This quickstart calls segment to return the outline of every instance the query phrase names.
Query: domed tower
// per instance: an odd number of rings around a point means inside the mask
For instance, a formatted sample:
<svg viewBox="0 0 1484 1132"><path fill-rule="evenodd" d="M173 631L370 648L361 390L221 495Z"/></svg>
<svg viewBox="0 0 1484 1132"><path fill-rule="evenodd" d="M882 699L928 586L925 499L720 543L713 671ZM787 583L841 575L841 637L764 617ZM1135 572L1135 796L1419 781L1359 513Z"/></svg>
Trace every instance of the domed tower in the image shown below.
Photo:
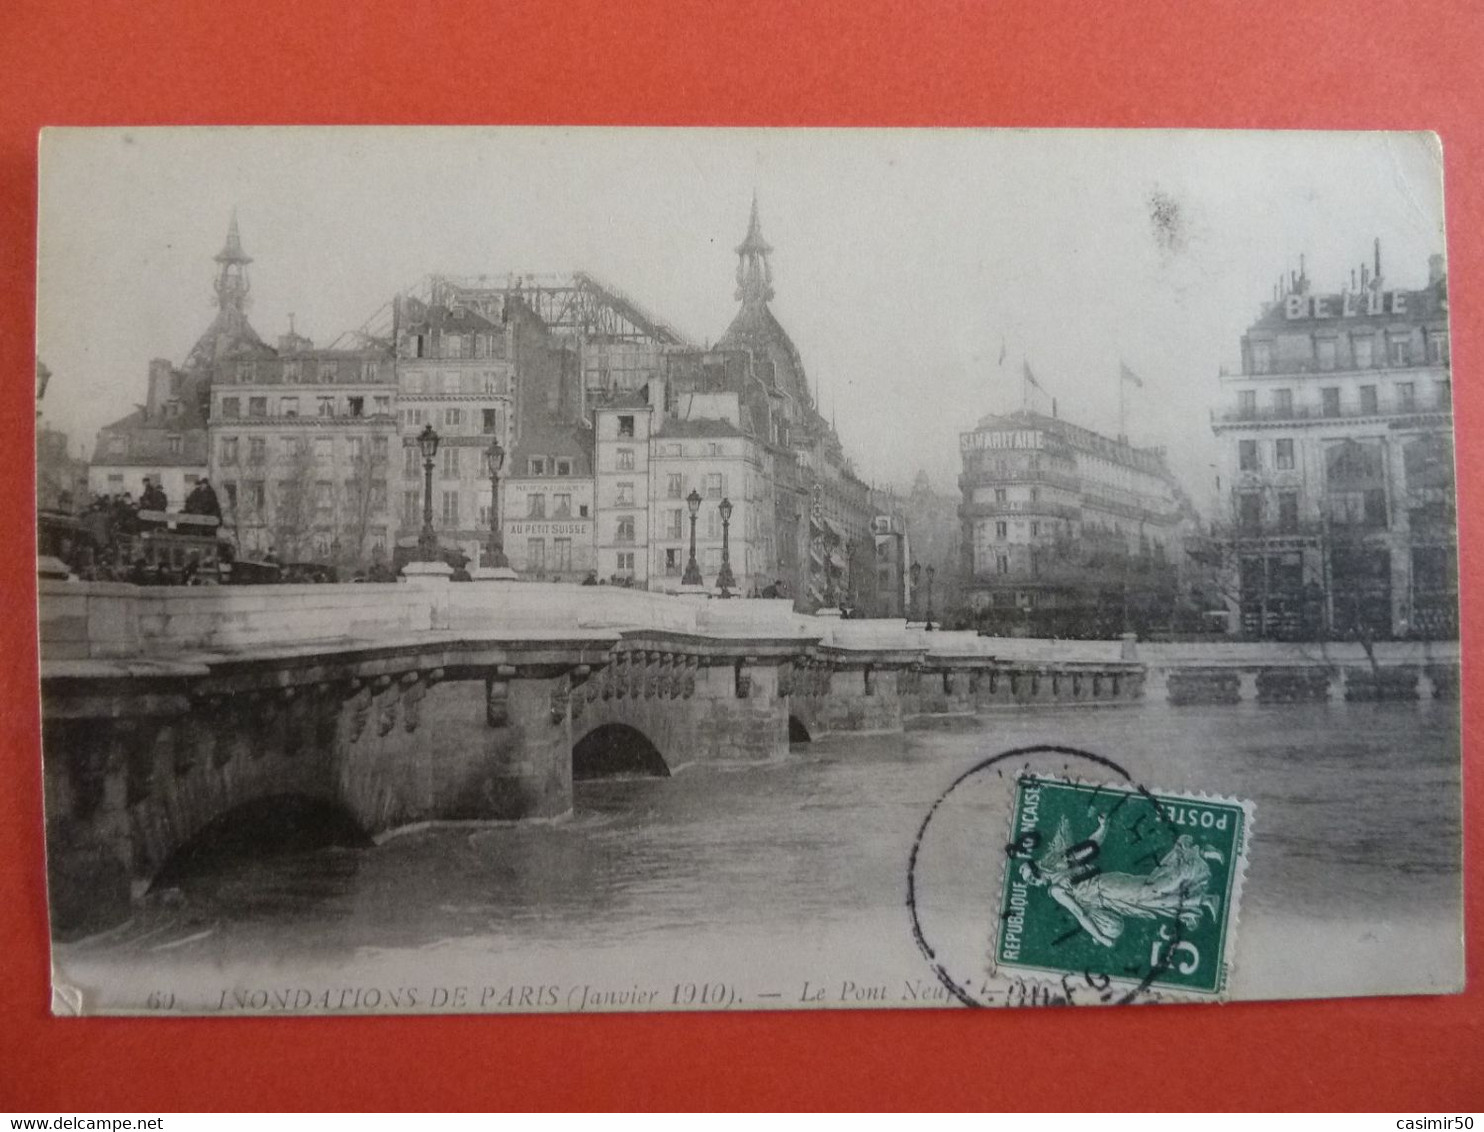
<svg viewBox="0 0 1484 1132"><path fill-rule="evenodd" d="M183 369L189 371L204 370L229 357L243 355L270 355L274 352L260 338L247 319L250 284L247 268L253 261L243 250L235 208L232 213L224 247L213 259L219 265L213 286L218 314L187 356Z"/></svg>

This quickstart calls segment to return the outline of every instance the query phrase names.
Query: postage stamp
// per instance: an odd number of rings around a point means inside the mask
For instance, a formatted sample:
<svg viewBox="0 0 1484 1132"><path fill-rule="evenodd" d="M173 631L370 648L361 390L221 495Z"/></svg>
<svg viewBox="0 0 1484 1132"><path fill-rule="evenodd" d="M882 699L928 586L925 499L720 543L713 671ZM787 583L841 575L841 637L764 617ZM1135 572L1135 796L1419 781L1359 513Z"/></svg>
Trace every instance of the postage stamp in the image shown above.
<svg viewBox="0 0 1484 1132"><path fill-rule="evenodd" d="M1109 989L1130 984L1204 995L1221 995L1226 987L1253 813L1252 802L1182 793L1155 793L1130 784L1098 785L1023 774L1017 780L993 957L998 967L1085 979L1092 986Z"/></svg>

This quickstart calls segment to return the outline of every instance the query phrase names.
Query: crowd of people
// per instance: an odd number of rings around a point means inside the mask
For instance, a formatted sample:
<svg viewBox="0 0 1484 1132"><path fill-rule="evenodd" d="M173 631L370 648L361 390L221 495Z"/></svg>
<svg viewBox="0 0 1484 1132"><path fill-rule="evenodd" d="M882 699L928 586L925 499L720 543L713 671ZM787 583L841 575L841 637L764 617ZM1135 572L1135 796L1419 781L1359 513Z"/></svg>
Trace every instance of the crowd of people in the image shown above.
<svg viewBox="0 0 1484 1132"><path fill-rule="evenodd" d="M130 491L96 494L75 517L78 526L54 539L53 554L79 579L93 581L124 581L136 584L192 584L217 568L218 554L231 554L228 546L215 547L215 524L200 524L201 535L212 540L213 548L189 552L182 563L153 561L142 554L134 536L171 526L170 501L161 483L147 476L137 500ZM209 481L203 478L195 484L184 502L183 514L221 520L221 505Z"/></svg>

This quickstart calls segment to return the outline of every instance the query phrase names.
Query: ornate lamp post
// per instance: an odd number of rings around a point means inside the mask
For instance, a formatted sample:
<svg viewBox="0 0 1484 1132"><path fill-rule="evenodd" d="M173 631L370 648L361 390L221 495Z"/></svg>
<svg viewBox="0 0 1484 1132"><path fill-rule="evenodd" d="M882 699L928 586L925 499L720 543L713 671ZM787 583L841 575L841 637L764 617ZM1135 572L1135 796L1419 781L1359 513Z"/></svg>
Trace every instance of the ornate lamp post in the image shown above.
<svg viewBox="0 0 1484 1132"><path fill-rule="evenodd" d="M433 523L433 476L434 464L441 438L432 425L427 424L417 438L417 443L423 457L425 482L423 524L418 540L419 560L426 562L437 560L438 542Z"/></svg>
<svg viewBox="0 0 1484 1132"><path fill-rule="evenodd" d="M926 568L927 590L927 605L925 631L933 631L933 585L935 574L935 567L930 565Z"/></svg>
<svg viewBox="0 0 1484 1132"><path fill-rule="evenodd" d="M498 495L499 476L505 459L505 451L497 439L493 439L484 454L491 485L490 532L486 555L486 567L509 569L509 564L503 548L503 534Z"/></svg>
<svg viewBox="0 0 1484 1132"><path fill-rule="evenodd" d="M703 582L696 558L696 530L697 516L702 500L697 490L692 489L686 500L689 512L690 530L689 559L682 580L682 585L689 587L702 587Z"/></svg>
<svg viewBox="0 0 1484 1132"><path fill-rule="evenodd" d="M723 526L722 562L717 582L720 597L725 599L732 596L731 591L737 584L731 568L729 554L729 527L733 506L727 498L723 498L718 506Z"/></svg>
<svg viewBox="0 0 1484 1132"><path fill-rule="evenodd" d="M913 562L910 568L911 588L911 613L915 616L920 604L920 588L921 566L920 562Z"/></svg>

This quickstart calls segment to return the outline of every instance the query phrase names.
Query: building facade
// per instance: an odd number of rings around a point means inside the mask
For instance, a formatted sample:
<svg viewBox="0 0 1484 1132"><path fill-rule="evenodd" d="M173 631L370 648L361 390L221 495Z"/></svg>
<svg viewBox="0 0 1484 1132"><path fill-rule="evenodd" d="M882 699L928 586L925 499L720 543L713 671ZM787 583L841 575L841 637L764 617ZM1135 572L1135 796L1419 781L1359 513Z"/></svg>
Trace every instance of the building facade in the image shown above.
<svg viewBox="0 0 1484 1132"><path fill-rule="evenodd" d="M147 479L163 488L172 509L179 509L195 484L209 472L209 445L207 416L202 396L209 396L209 378L206 374L175 369L168 360L156 359L150 363L145 404L127 416L100 429L87 471L87 487L91 494L119 495L128 492L137 502Z"/></svg>
<svg viewBox="0 0 1484 1132"><path fill-rule="evenodd" d="M982 419L972 431L961 434L961 515L966 573L964 589L975 623L995 631L1039 635L1104 637L1163 626L1173 615L1177 582L1175 558L1183 548L1182 529L1187 520L1176 483L1159 450L1139 448L1051 416L1025 411Z"/></svg>
<svg viewBox="0 0 1484 1132"><path fill-rule="evenodd" d="M1371 265L1363 266L1339 292L1316 293L1302 269L1288 278L1242 339L1242 372L1221 376L1225 403L1213 416L1229 510L1223 541L1231 632L1259 638L1451 637L1457 634L1457 557L1447 280L1442 256L1431 257L1424 287L1395 287L1382 274L1379 241Z"/></svg>

